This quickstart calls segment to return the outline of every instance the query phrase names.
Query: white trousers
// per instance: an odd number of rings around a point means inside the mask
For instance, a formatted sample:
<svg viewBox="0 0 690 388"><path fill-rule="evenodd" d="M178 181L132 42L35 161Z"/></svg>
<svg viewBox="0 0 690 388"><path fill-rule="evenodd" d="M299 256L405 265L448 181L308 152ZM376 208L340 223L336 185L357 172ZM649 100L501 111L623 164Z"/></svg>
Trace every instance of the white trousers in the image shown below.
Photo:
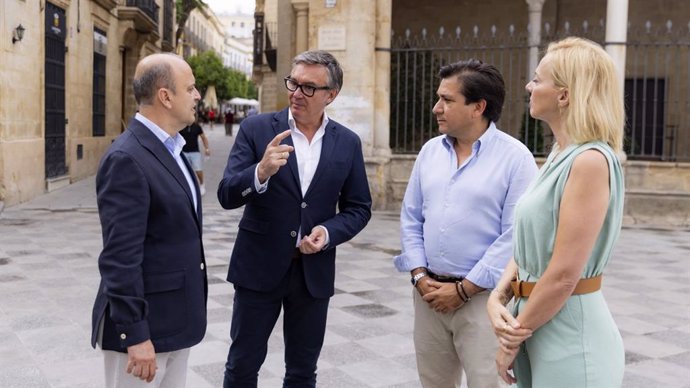
<svg viewBox="0 0 690 388"><path fill-rule="evenodd" d="M423 300L416 289L413 288L415 317L414 324L414 339L419 377L424 388L441 388L460 387L463 370L467 375L468 388L489 388L506 387L499 378L495 365L495 359L498 343L491 326L486 310L489 292L484 291L472 296L471 300L456 311L448 313L440 313L433 310L428 303Z"/></svg>
<svg viewBox="0 0 690 388"><path fill-rule="evenodd" d="M103 350L105 371L105 388L184 388L186 384L187 366L190 350L191 349L187 348L181 350L163 353L156 353L156 362L157 368L155 378L150 384L126 372L128 360L128 354L113 351Z"/></svg>

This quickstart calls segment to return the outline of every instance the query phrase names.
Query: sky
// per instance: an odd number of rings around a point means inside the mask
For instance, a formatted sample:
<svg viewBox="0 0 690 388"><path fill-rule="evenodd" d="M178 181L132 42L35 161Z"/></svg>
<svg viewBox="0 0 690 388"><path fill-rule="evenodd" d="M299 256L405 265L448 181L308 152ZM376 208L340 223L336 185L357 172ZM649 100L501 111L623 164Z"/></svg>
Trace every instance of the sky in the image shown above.
<svg viewBox="0 0 690 388"><path fill-rule="evenodd" d="M217 14L226 13L234 13L239 11L241 13L252 15L254 14L255 2L254 0L204 0L205 3L209 5L212 10Z"/></svg>

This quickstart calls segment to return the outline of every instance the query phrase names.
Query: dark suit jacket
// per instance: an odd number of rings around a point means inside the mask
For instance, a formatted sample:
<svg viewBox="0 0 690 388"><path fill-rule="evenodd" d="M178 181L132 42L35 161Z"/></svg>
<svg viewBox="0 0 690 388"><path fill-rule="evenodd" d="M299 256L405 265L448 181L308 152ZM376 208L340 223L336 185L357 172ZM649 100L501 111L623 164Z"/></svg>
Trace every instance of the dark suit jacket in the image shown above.
<svg viewBox="0 0 690 388"><path fill-rule="evenodd" d="M126 352L126 347L151 339L157 352L167 352L190 347L200 342L206 331L206 312L207 282L202 237L201 200L198 185L194 179L198 205L195 210L188 183L175 160L160 140L138 120L132 119L128 128L111 146L101 160L96 180L98 205L103 235L103 250L99 258L101 281L93 310L92 323L92 346L95 346L100 320L104 318L103 349ZM193 179L194 173L185 160L185 164Z"/></svg>
<svg viewBox="0 0 690 388"><path fill-rule="evenodd" d="M335 264L335 247L353 237L365 227L371 216L371 198L363 159L361 141L355 133L331 119L326 126L319 163L312 181L304 197L301 190L296 155L291 153L285 166L269 179L267 191L261 194L256 192L254 182L255 169L270 141L279 133L289 129L287 109L277 112L250 117L243 121L228 160L228 164L218 190L219 203L227 209L245 206L231 258L227 280L239 286L258 291L267 291L276 287L287 271L294 254L299 228L302 236L310 235L313 226L322 225L328 229L330 242L327 248L316 254L303 256L305 281L312 296L319 298L331 297L334 292ZM282 143L292 145L292 138L288 137Z"/></svg>

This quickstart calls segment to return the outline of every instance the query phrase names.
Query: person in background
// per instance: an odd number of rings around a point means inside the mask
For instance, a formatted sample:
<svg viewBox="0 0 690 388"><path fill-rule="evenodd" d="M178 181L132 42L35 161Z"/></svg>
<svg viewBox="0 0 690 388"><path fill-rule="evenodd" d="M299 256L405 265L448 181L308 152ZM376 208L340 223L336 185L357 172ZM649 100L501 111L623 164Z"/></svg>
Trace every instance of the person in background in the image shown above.
<svg viewBox="0 0 690 388"><path fill-rule="evenodd" d="M193 124L186 127L180 132L185 141L185 144L182 151L187 158L195 173L199 181L201 196L205 195L206 189L205 190L204 180L203 163L198 140L201 139L204 147L204 153L205 157L210 157L211 154L208 140L203 131L198 118L197 118Z"/></svg>
<svg viewBox="0 0 690 388"><path fill-rule="evenodd" d="M433 109L441 134L426 143L417 157L404 198L400 216L402 251L394 260L397 270L411 273L415 316L413 333L419 377L424 388L459 387L464 370L470 388L497 388L501 383L495 371L493 361L498 345L493 335L485 310L489 290L495 287L510 256L514 205L537 173L536 161L523 143L496 128L504 104L505 90L503 78L495 66L471 59L443 66L439 72L438 100Z"/></svg>
<svg viewBox="0 0 690 388"><path fill-rule="evenodd" d="M599 45L582 38L567 38L551 44L526 88L530 95L529 115L547 123L554 135L555 144L536 180L528 189L516 208L513 258L509 263L501 280L489 299L487 309L500 345L496 358L498 373L507 383L517 383L518 387L541 387L604 388L621 387L625 365L623 342L600 289L602 275L608 263L622 225L624 188L622 168L617 154L622 151L624 120L623 97L613 60ZM512 297L516 302L512 313L504 306Z"/></svg>
<svg viewBox="0 0 690 388"><path fill-rule="evenodd" d="M210 128L212 129L214 124L215 124L216 114L215 110L212 107L208 112L208 120Z"/></svg>
<svg viewBox="0 0 690 388"><path fill-rule="evenodd" d="M226 135L231 136L232 136L232 129L234 122L234 115L233 110L230 108L226 111L225 116L225 131Z"/></svg>

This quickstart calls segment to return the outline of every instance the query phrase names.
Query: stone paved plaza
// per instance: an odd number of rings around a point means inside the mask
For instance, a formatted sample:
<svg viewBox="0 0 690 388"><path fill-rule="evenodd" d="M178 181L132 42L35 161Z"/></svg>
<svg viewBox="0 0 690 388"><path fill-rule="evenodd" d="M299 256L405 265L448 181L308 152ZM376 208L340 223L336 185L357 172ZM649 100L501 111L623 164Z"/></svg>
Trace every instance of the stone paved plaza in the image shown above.
<svg viewBox="0 0 690 388"><path fill-rule="evenodd" d="M25 387L83 388L103 386L101 353L89 347L91 310L99 280L97 260L102 245L95 199L94 178L89 178L24 204L4 209L0 215L0 387L14 388ZM331 298L327 334L319 365L318 386L328 388L391 387L418 387L412 337L413 314L409 276L395 271L390 258L399 251L398 214L377 212L366 229L352 241L339 247L335 296ZM605 276L604 292L622 333L626 349L626 370L624 387L690 387L690 231L646 228L625 228ZM221 209L215 198L215 187L220 178L232 140L225 136L221 125L207 131L213 153L206 167L208 193L204 198L204 238L209 274L208 329L203 342L191 351L187 386L191 388L220 387L228 347L233 288L224 280L241 210L227 211ZM259 386L263 388L281 387L283 370L280 320L269 342L269 354L260 375Z"/></svg>

